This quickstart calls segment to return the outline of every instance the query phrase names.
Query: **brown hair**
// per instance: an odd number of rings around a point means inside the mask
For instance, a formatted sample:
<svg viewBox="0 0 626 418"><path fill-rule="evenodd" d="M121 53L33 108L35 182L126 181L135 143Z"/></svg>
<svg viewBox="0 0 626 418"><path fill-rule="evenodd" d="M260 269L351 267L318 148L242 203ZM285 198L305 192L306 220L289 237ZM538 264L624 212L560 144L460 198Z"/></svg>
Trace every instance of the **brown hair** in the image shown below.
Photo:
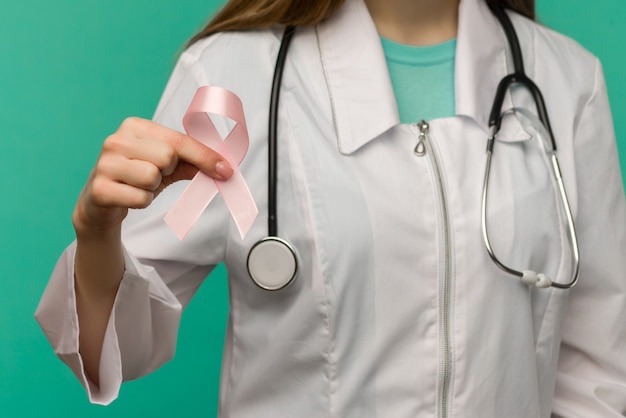
<svg viewBox="0 0 626 418"><path fill-rule="evenodd" d="M306 26L318 23L328 18L343 4L344 0L230 0L224 6L209 23L209 24L190 40L191 43L217 32L237 30L263 29L278 24L294 26ZM486 0L488 3L511 9L531 19L535 20L535 0Z"/></svg>

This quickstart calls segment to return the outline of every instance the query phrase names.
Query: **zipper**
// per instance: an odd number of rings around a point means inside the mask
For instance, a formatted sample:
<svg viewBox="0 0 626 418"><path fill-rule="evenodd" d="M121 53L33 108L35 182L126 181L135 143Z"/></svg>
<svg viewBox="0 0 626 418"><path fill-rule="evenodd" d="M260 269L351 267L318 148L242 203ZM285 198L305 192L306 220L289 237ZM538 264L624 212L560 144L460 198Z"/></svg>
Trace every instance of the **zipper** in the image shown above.
<svg viewBox="0 0 626 418"><path fill-rule="evenodd" d="M418 142L414 149L414 153L418 156L424 156L426 153L426 149L425 145L427 134L428 134L429 126L423 119L418 124L419 131Z"/></svg>
<svg viewBox="0 0 626 418"><path fill-rule="evenodd" d="M451 326L450 322L451 312L451 254L449 212L441 168L431 140L429 134L429 124L422 119L417 125L419 131L418 142L414 150L415 154L420 157L428 154L433 170L436 181L441 213L441 233L443 244L443 279L440 285L441 295L440 304L440 333L441 351L443 360L440 367L441 378L438 388L439 397L438 408L438 418L448 418L449 394L452 370Z"/></svg>

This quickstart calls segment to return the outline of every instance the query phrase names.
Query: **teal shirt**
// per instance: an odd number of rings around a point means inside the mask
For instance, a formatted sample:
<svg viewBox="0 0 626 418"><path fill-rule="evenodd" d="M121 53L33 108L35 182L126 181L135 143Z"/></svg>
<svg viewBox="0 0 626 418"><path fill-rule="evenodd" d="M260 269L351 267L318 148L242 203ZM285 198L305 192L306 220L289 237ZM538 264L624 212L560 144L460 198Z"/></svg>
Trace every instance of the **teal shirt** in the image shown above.
<svg viewBox="0 0 626 418"><path fill-rule="evenodd" d="M416 123L423 119L427 121L437 118L448 117L455 115L454 72L456 39L430 46L414 46L402 44L381 37L382 44L389 70L391 80L396 99L401 123Z"/></svg>

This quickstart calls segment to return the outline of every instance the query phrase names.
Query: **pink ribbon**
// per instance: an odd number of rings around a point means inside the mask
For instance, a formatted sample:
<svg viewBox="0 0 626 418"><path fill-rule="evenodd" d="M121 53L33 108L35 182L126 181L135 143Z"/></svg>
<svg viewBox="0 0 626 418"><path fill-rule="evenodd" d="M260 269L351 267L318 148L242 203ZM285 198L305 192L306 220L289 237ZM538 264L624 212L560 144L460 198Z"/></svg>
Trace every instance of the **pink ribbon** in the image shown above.
<svg viewBox="0 0 626 418"><path fill-rule="evenodd" d="M216 86L203 86L198 89L183 119L183 125L188 135L194 138L218 153L230 164L234 171L232 177L226 181L216 180L201 172L197 174L164 218L165 222L182 241L213 198L220 192L236 224L242 239L248 231L257 215L258 210L248 187L238 166L246 155L249 144L249 139L241 101L234 93ZM208 114L208 113L222 115L234 121L235 125L223 141Z"/></svg>

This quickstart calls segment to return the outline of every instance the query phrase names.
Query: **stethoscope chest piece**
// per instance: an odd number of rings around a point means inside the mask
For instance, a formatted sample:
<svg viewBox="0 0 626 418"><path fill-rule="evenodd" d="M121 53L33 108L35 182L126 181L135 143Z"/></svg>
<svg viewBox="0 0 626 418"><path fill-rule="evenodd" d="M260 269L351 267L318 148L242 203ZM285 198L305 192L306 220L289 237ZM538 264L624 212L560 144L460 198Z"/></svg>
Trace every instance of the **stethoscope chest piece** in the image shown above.
<svg viewBox="0 0 626 418"><path fill-rule="evenodd" d="M292 246L286 241L277 237L269 236L257 242L250 250L247 261L247 266L249 274L255 284L263 289L271 291L279 290L286 287L293 281L296 276L297 270L297 261L296 254Z"/></svg>

